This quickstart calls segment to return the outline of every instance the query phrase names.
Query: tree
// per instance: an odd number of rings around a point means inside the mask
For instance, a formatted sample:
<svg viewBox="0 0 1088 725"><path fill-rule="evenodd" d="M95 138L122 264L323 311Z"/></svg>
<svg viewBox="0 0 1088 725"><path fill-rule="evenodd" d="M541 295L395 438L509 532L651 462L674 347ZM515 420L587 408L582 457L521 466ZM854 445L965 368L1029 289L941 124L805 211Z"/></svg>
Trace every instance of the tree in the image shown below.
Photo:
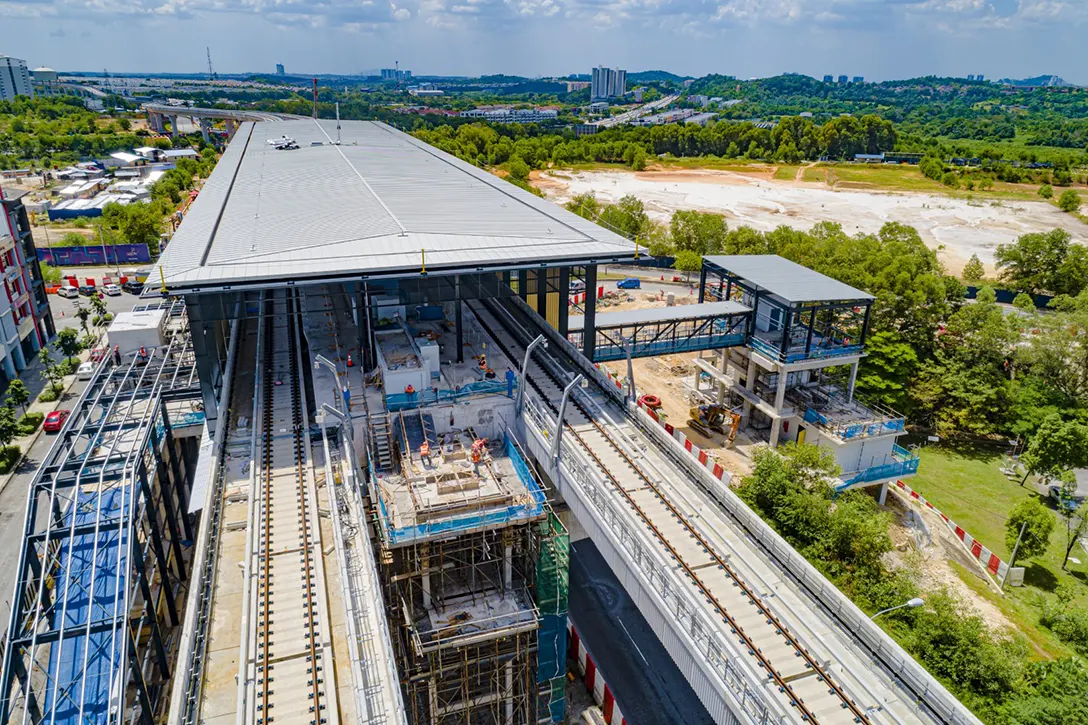
<svg viewBox="0 0 1088 725"><path fill-rule="evenodd" d="M1055 519L1050 510L1036 498L1032 497L1023 501L1013 508L1005 524L1005 541L1007 550L1011 552L1016 548L1018 557L1030 559L1045 554L1049 544L1049 539L1055 525ZM1024 530L1021 538L1020 532L1022 525ZM1018 539L1020 543L1018 549L1015 545ZM1009 562L1011 566L1016 562Z"/></svg>
<svg viewBox="0 0 1088 725"><path fill-rule="evenodd" d="M1058 477L1065 472L1084 465L1088 456L1088 427L1080 423L1065 421L1056 413L1047 417L1031 439L1021 457L1021 461L1026 471L1021 481L1022 487L1030 475Z"/></svg>
<svg viewBox="0 0 1088 725"><path fill-rule="evenodd" d="M100 293L96 293L89 298L90 305L95 315L96 324L104 324L105 320L105 316L108 310L108 307L103 295Z"/></svg>
<svg viewBox="0 0 1088 725"><path fill-rule="evenodd" d="M26 412L26 404L29 402L30 396L29 392L24 382L17 378L10 383L7 391L8 401L14 406L18 406L25 415Z"/></svg>
<svg viewBox="0 0 1088 725"><path fill-rule="evenodd" d="M1032 297L1026 293L1020 292L1014 299L1012 304L1016 308L1024 312L1034 313L1036 308Z"/></svg>
<svg viewBox="0 0 1088 725"><path fill-rule="evenodd" d="M1029 233L1020 236L1014 244L1000 244L995 253L995 262L1001 278L1015 288L1032 293L1047 291L1058 293L1069 293L1066 282L1062 278L1071 254L1071 236L1065 229L1055 229L1047 233Z"/></svg>
<svg viewBox="0 0 1088 725"><path fill-rule="evenodd" d="M89 334L88 321L93 313L90 307L80 305L76 311L76 315L80 321L84 334Z"/></svg>
<svg viewBox="0 0 1088 725"><path fill-rule="evenodd" d="M63 279L61 269L48 264L44 262L40 264L43 281L49 284L60 284Z"/></svg>
<svg viewBox="0 0 1088 725"><path fill-rule="evenodd" d="M718 253L724 249L727 231L727 227L724 216L718 214L688 210L681 210L674 213L670 222L670 231L676 251L688 251L703 255Z"/></svg>
<svg viewBox="0 0 1088 725"><path fill-rule="evenodd" d="M1053 190L1050 184L1044 184L1038 189L1038 194L1041 198L1050 200L1053 196Z"/></svg>
<svg viewBox="0 0 1088 725"><path fill-rule="evenodd" d="M1072 189L1068 189L1061 194L1058 201L1058 205L1061 210L1069 213L1073 213L1078 211L1081 205L1080 197L1076 191Z"/></svg>
<svg viewBox="0 0 1088 725"><path fill-rule="evenodd" d="M6 447L11 444L18 433L17 421L14 413L14 409L9 405L4 405L0 407L0 444Z"/></svg>
<svg viewBox="0 0 1088 725"><path fill-rule="evenodd" d="M1077 487L1076 480L1071 471L1064 473L1063 483L1060 489L1058 511L1065 521L1066 535L1067 533L1065 552L1061 568L1065 569L1073 549L1088 531L1088 504L1083 501L1078 501L1072 496Z"/></svg>
<svg viewBox="0 0 1088 725"><path fill-rule="evenodd" d="M674 262L674 268L687 274L701 269L702 263L702 256L697 252L685 250L676 251Z"/></svg>
<svg viewBox="0 0 1088 725"><path fill-rule="evenodd" d="M52 356L48 347L42 347L39 352L39 360L42 366L42 378L48 382L51 392L59 392L61 388L61 384L62 376Z"/></svg>
<svg viewBox="0 0 1088 725"><path fill-rule="evenodd" d="M866 356L862 361L859 369L857 381L857 390L866 396L901 412L908 412L909 406L908 387L918 367L918 356L914 349L896 331L879 331L870 335L866 342Z"/></svg>
<svg viewBox="0 0 1088 725"><path fill-rule="evenodd" d="M71 328L67 328L58 332L55 343L54 343L59 352L67 359L72 359L78 355L82 347L80 341L78 332Z"/></svg>
<svg viewBox="0 0 1088 725"><path fill-rule="evenodd" d="M976 283L982 280L985 275L985 269L977 254L972 254L971 258L964 267L962 275L964 281Z"/></svg>

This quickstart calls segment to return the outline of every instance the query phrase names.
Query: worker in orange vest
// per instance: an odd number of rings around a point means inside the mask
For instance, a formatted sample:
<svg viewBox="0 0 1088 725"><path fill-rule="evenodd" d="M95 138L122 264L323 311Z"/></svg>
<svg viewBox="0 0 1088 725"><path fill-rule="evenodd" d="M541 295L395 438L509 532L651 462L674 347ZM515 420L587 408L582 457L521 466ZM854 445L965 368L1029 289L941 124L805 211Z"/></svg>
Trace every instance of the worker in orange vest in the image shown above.
<svg viewBox="0 0 1088 725"><path fill-rule="evenodd" d="M404 390L405 394L412 398L416 392L413 386L409 383Z"/></svg>
<svg viewBox="0 0 1088 725"><path fill-rule="evenodd" d="M432 462L430 454L430 447L428 441L424 440L420 447L420 460L428 467L432 467Z"/></svg>

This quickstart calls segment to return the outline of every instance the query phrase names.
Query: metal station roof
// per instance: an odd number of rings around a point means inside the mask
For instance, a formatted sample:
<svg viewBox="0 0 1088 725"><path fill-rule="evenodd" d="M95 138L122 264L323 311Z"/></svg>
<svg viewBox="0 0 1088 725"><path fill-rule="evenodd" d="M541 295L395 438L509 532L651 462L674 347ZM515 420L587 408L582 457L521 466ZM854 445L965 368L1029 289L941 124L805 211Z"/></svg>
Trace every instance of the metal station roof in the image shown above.
<svg viewBox="0 0 1088 725"><path fill-rule="evenodd" d="M335 122L307 120L243 123L173 238L160 263L169 290L208 291L234 285L400 274L437 273L627 259L634 257L635 244L614 233L382 123L358 121ZM299 148L279 149L272 143L286 136Z"/></svg>
<svg viewBox="0 0 1088 725"><path fill-rule="evenodd" d="M599 329L609 327L619 327L640 324L651 324L657 322L668 322L680 320L712 318L732 314L750 312L751 308L733 301L716 302L656 308L628 310L595 314L595 327ZM568 320L568 330L574 332L584 330L584 316L570 316Z"/></svg>
<svg viewBox="0 0 1088 725"><path fill-rule="evenodd" d="M705 260L791 303L857 300L874 300L873 296L780 256L776 255L707 255Z"/></svg>

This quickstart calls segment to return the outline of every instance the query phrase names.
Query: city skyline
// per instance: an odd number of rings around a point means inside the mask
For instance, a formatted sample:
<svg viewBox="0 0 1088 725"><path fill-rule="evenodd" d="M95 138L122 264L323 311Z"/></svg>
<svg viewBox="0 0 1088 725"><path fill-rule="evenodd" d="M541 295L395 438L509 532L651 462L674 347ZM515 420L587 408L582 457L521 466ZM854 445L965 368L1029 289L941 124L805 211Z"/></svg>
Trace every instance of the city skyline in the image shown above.
<svg viewBox="0 0 1088 725"><path fill-rule="evenodd" d="M490 0L416 0L363 5L321 4L212 3L207 0L140 0L135 7L117 0L87 5L68 0L8 0L0 4L0 20L8 29L0 53L26 59L29 66L92 71L88 59L112 72L201 72L207 65L204 48L210 46L219 73L272 72L278 62L298 73L350 73L389 66L395 57L421 75L480 75L504 73L533 77L582 73L601 62L631 71L659 69L693 77L719 72L743 78L771 76L790 71L820 77L830 69L874 81L932 75L961 77L980 72L990 79L1056 74L1076 83L1088 83L1078 40L1088 20L1088 4L1059 0L723 0L709 6L684 0L604 4L575 0L521 0L515 4ZM888 28L894 28L897 42L888 43Z"/></svg>

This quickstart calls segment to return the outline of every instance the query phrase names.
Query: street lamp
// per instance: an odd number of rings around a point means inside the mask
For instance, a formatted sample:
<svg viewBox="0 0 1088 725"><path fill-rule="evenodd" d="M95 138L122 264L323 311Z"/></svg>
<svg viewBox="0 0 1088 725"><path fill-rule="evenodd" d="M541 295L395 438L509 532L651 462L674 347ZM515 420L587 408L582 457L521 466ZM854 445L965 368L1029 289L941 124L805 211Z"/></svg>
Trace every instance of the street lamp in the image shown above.
<svg viewBox="0 0 1088 725"><path fill-rule="evenodd" d="M544 335L539 335L527 345L521 368L521 372L519 380L518 396L516 401L515 414L521 410L526 384L526 380L527 368L531 354L534 348L542 344L545 350L547 347L547 342Z"/></svg>
<svg viewBox="0 0 1088 725"><path fill-rule="evenodd" d="M557 417L557 428L552 450L552 459L557 460L560 453L561 440L563 428L563 423L565 415L565 411L570 393L583 379L583 375L579 374L564 388L562 398Z"/></svg>
<svg viewBox="0 0 1088 725"><path fill-rule="evenodd" d="M343 398L343 394L344 390L339 379L338 370L334 363L319 353L314 359L314 369L318 370L323 366L333 373L333 379L340 397Z"/></svg>
<svg viewBox="0 0 1088 725"><path fill-rule="evenodd" d="M913 598L908 601L900 605L894 606L880 611L873 615L872 614L871 621L882 615L895 610L903 608L917 608L924 605L924 600L920 598Z"/></svg>

